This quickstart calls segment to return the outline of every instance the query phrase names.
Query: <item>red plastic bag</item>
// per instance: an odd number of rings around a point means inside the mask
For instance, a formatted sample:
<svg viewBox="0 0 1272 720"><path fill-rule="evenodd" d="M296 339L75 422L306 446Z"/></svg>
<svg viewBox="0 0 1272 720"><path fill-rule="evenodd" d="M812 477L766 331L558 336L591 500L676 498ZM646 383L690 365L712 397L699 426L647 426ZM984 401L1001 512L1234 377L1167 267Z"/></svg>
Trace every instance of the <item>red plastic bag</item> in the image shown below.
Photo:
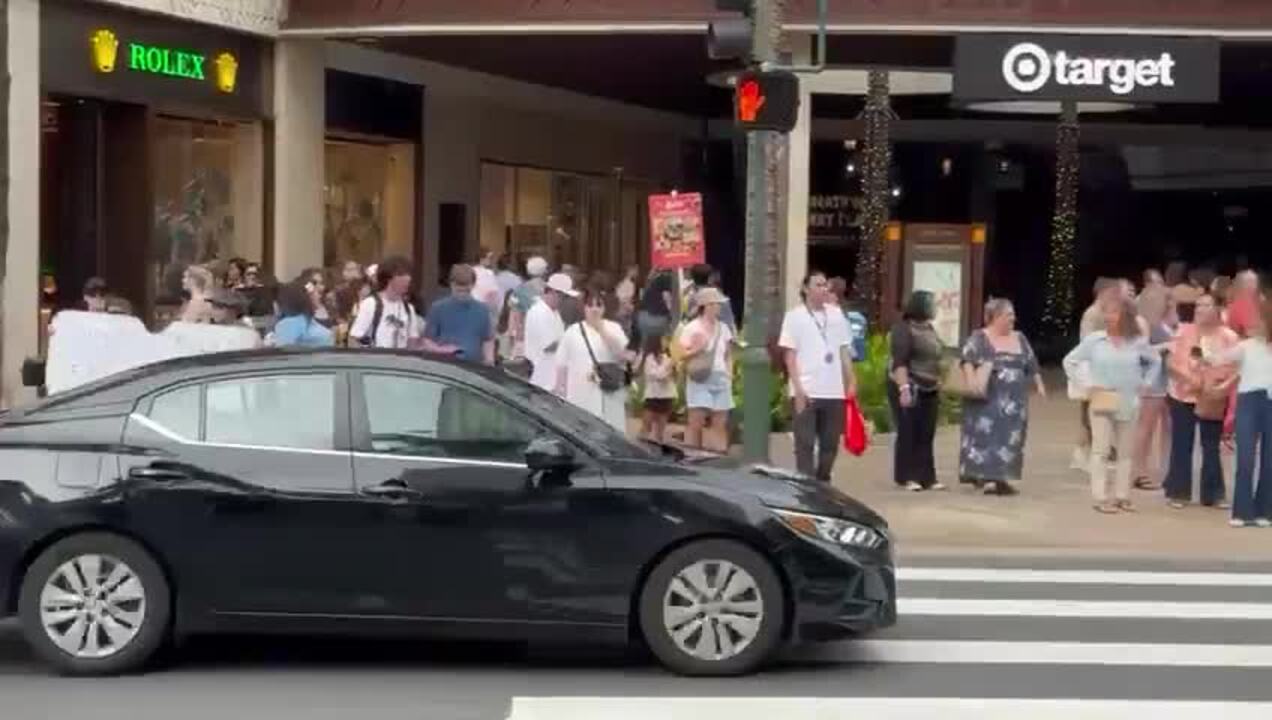
<svg viewBox="0 0 1272 720"><path fill-rule="evenodd" d="M868 447L868 439L864 417L857 402L856 398L850 398L845 403L844 448L854 456L862 456Z"/></svg>

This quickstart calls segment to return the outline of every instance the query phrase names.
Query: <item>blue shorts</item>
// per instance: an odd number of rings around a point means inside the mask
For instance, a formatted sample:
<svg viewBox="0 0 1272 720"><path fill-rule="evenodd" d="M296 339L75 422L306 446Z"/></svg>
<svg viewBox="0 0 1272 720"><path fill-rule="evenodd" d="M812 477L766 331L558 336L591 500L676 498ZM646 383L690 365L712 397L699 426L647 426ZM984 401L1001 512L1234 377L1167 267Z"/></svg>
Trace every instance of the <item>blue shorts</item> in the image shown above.
<svg viewBox="0 0 1272 720"><path fill-rule="evenodd" d="M734 408L731 383L731 377L725 372L714 372L706 382L699 383L692 380L686 380L686 406L690 409L709 410L715 412L727 412Z"/></svg>

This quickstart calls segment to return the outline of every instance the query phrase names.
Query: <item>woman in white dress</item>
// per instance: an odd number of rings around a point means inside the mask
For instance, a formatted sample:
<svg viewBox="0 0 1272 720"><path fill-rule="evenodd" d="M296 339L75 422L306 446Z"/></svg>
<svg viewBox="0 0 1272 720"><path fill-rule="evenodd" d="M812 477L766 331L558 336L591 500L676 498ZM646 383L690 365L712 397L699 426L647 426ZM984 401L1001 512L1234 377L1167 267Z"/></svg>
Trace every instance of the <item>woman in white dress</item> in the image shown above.
<svg viewBox="0 0 1272 720"><path fill-rule="evenodd" d="M557 365L557 393L572 403L598 416L622 432L626 432L626 404L628 392L625 385L608 391L602 390L600 366L613 364L620 368L626 365L628 338L618 323L605 319L607 297L604 293L592 287L583 292L584 321L569 326L562 338L556 356Z"/></svg>

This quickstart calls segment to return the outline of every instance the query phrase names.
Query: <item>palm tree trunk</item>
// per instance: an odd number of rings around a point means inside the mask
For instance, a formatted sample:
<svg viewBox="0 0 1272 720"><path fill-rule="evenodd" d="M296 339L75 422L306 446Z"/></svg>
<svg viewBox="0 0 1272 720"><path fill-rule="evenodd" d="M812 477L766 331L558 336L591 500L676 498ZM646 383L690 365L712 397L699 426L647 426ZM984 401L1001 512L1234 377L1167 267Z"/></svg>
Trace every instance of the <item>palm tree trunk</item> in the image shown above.
<svg viewBox="0 0 1272 720"><path fill-rule="evenodd" d="M1049 339L1061 339L1069 335L1075 315L1075 259L1077 235L1080 156L1078 115L1075 103L1066 102L1057 131L1055 202L1048 262L1045 276L1043 322L1044 331Z"/></svg>
<svg viewBox="0 0 1272 720"><path fill-rule="evenodd" d="M883 313L883 280L884 236L889 218L890 189L889 176L892 158L890 135L891 118L889 74L885 69L869 72L868 91L863 115L865 124L864 153L864 186L865 206L861 238L854 281L854 296L865 307L872 327L879 327Z"/></svg>

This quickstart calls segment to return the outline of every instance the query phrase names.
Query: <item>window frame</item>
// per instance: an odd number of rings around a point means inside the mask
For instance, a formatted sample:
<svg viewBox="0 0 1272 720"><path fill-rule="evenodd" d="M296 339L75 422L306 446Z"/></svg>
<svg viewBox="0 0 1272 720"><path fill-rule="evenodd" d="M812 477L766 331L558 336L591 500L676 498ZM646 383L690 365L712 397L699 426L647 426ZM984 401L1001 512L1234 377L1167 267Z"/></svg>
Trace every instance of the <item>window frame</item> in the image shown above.
<svg viewBox="0 0 1272 720"><path fill-rule="evenodd" d="M555 437L564 437L562 433L519 406L471 384L454 378L442 375L387 369L369 369L351 373L349 378L352 440L351 449L356 454L407 460L427 460L447 463L504 466L524 466L524 460L515 462L477 457L450 457L438 455L424 455L385 453L375 450L372 444L370 425L370 416L364 380L369 376L390 377L411 381L433 382L448 387L453 387L470 393L500 409L514 414L538 434L549 433Z"/></svg>
<svg viewBox="0 0 1272 720"><path fill-rule="evenodd" d="M178 443L206 447L232 448L315 454L348 453L352 450L350 412L350 380L348 370L329 367L315 367L280 370L253 370L206 376L166 385L149 393L137 403L133 412L155 426L160 427ZM207 390L211 384L267 378L292 377L298 376L323 376L332 378L333 447L326 449L216 442L207 441ZM164 395L191 387L199 387L199 424L198 438L188 438L150 418L156 400Z"/></svg>

